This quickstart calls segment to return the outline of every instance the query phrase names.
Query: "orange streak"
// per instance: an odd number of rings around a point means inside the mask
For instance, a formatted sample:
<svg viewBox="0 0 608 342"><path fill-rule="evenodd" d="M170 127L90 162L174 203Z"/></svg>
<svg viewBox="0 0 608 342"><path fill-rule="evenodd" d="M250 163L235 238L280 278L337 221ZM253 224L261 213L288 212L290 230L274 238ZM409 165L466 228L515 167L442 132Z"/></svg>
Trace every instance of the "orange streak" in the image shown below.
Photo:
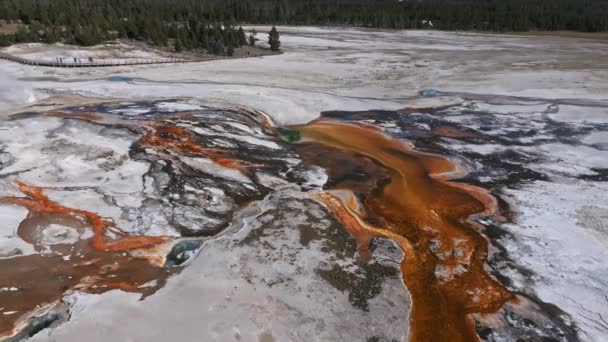
<svg viewBox="0 0 608 342"><path fill-rule="evenodd" d="M173 126L158 126L147 133L139 142L140 147L148 147L168 149L179 154L194 154L199 156L203 156L222 166L229 168L238 170L246 174L250 174L247 168L239 161L221 156L221 150L213 148L205 148L198 145L194 142L190 133L186 130L182 128ZM253 167L258 165L249 165Z"/></svg>
<svg viewBox="0 0 608 342"><path fill-rule="evenodd" d="M364 221L357 212L357 202L356 198L352 192L347 190L337 190L339 191L325 192L321 191L312 193L311 197L326 206L351 233L358 242L359 252L360 256L371 258L371 252L369 248L373 237L381 237L390 239L396 242L411 260L415 260L416 255L410 242L405 238L388 230L376 227Z"/></svg>
<svg viewBox="0 0 608 342"><path fill-rule="evenodd" d="M356 237L360 245L368 243L370 235L387 237L396 241L404 251L405 255L401 265L404 281L412 297L410 341L478 341L470 314L494 312L515 297L485 272L484 266L488 251L488 241L468 221L472 215L484 215L493 214L496 208L495 199L482 189L467 185L449 182L448 178L461 175L465 172L445 158L416 151L409 145L363 125L340 123L322 119L297 127L304 141L311 141L347 152L365 156L374 160L387 170L390 181L370 192L363 203L366 214L382 227L374 227L364 221L356 207L355 198L352 192L333 194L316 194L316 198L330 209Z"/></svg>
<svg viewBox="0 0 608 342"><path fill-rule="evenodd" d="M111 221L104 219L98 215L87 211L65 207L57 204L50 200L43 192L42 188L28 185L20 181L16 181L19 188L22 193L31 198L0 198L0 202L12 203L26 207L32 212L43 213L69 213L83 216L88 220L92 227L94 234L91 244L93 248L102 251L118 252L125 251L153 246L169 240L164 236L152 237L143 236L137 237L125 237L118 241L106 242L104 234L106 229L113 224Z"/></svg>
<svg viewBox="0 0 608 342"><path fill-rule="evenodd" d="M100 116L96 113L92 112L83 112L71 113L67 113L56 111L52 111L45 114L46 115L56 117L75 119L79 119L85 121L92 122L96 122L100 120Z"/></svg>
<svg viewBox="0 0 608 342"><path fill-rule="evenodd" d="M445 125L433 128L432 133L433 135L447 137L455 138L478 137L481 135L471 130L467 130L459 128L455 126Z"/></svg>
<svg viewBox="0 0 608 342"><path fill-rule="evenodd" d="M82 284L80 284L76 287L81 291L93 293L99 293L101 289L105 288L118 289L122 290L126 292L134 292L140 290L139 284L132 284L127 282L115 281L109 281L98 279L96 277L92 277L92 279L88 279Z"/></svg>

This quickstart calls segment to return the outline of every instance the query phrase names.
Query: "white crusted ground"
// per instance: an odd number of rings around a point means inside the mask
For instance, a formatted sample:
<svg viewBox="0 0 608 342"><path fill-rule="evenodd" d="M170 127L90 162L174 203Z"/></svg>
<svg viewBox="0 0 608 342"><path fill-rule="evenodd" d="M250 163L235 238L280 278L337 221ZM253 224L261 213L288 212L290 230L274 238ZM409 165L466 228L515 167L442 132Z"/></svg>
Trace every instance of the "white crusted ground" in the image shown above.
<svg viewBox="0 0 608 342"><path fill-rule="evenodd" d="M22 66L0 61L0 72L10 81L0 84L0 98L12 99L0 106L15 108L54 92L69 92L93 96L110 97L150 98L184 96L221 99L249 106L270 114L280 122L306 122L325 110L394 109L417 104L428 106L433 104L458 101L456 97L420 101L412 98L421 90L431 88L445 91L555 98L605 99L608 88L608 45L600 41L565 38L531 37L423 31L368 31L364 30L299 27L279 27L283 47L287 53L279 56L175 65L126 67L102 69L53 69ZM29 79L16 88L11 80L24 77ZM32 50L30 46L10 48L15 52ZM266 32L266 27L257 27L258 32ZM260 33L261 42L266 36Z"/></svg>
<svg viewBox="0 0 608 342"><path fill-rule="evenodd" d="M58 58L68 59L79 58L84 61L90 57L107 60L132 58L137 59L147 59L164 57L159 53L150 49L146 49L142 46L134 46L121 42L105 44L92 47L82 47L67 45L59 43L51 45L39 43L29 43L14 45L0 49L0 52L34 60L45 60L54 61Z"/></svg>
<svg viewBox="0 0 608 342"><path fill-rule="evenodd" d="M497 189L517 214L513 223L503 224L502 228L510 233L499 240L514 263L532 273L531 278L514 269L505 268L500 271L515 282L513 287L535 295L544 302L555 305L568 314L578 329L582 341L604 341L608 336L608 185L599 173L608 169L608 108L543 104L511 105L491 105L466 102L463 106L475 109L468 114L445 117L450 121L503 140L505 144L489 143L463 143L446 138L444 146L450 150L479 154L485 157L510 151L518 153L522 161L504 154L501 161L538 172L548 179L520 183ZM481 172L491 170L492 165L476 165ZM494 176L494 180L509 177L508 171ZM480 181L485 182L492 180L481 177ZM483 107L483 112L475 112ZM517 136L526 133L522 138Z"/></svg>
<svg viewBox="0 0 608 342"><path fill-rule="evenodd" d="M580 329L582 340L595 341L604 341L608 335L608 249L608 183L563 181L549 182L537 181L519 190L511 189L506 190L506 198L519 212L515 224L510 224L504 227L514 234L515 240L505 239L501 240L511 256L519 264L534 272L534 290L541 300L558 305L561 309L570 314ZM519 285L525 284L527 280L514 278Z"/></svg>
<svg viewBox="0 0 608 342"><path fill-rule="evenodd" d="M135 223L124 219L123 213L131 209L136 209L142 206L144 185L143 176L149 169L148 163L134 160L129 157L129 148L138 136L129 133L125 130L109 129L102 126L79 121L66 121L59 118L48 117L4 122L0 125L0 150L12 157L11 163L3 166L0 170L0 194L21 196L16 189L15 181L19 180L28 184L46 188L45 193L50 199L68 207L91 211L112 219L122 228L128 230L135 230ZM145 230L139 229L140 233L155 234L171 234L169 227L165 224L160 227L149 225ZM107 204L109 199L121 207Z"/></svg>
<svg viewBox="0 0 608 342"><path fill-rule="evenodd" d="M28 212L27 210L19 206L13 205L0 205L0 222L2 222L0 230L0 258L7 257L19 253L24 255L34 253L34 248L16 235L17 229L20 222L27 216Z"/></svg>

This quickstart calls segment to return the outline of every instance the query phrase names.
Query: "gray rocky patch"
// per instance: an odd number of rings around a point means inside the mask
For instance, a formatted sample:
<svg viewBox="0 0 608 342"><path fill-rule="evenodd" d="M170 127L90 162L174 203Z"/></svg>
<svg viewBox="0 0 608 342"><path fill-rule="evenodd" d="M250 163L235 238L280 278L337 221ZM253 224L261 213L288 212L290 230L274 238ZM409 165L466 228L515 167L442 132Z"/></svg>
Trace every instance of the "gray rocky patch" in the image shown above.
<svg viewBox="0 0 608 342"><path fill-rule="evenodd" d="M597 231L601 234L606 238L608 238L608 208L595 205L589 205L579 208L576 212L577 218L581 226Z"/></svg>
<svg viewBox="0 0 608 342"><path fill-rule="evenodd" d="M310 200L301 200L303 194L289 190L276 193L237 212L231 224L220 236L205 242L198 254L181 273L170 279L165 287L142 302L129 294L114 292L98 296L77 296L73 310L78 312L70 321L52 330L46 330L38 334L32 341L60 340L77 342L85 331L88 341L105 341L123 336L150 341L165 341L176 336L205 336L206 341L221 341L232 340L237 336L244 341L340 341L345 340L370 341L406 341L408 328L409 295L403 285L398 265L402 255L391 242L379 241L370 265L383 265L382 269L392 274L387 278L373 272L378 266L363 266L354 256L355 241L334 230L344 230L322 206ZM348 282L339 289L319 275L318 270L328 269L336 265L354 275L366 271L374 283L370 293L364 295L367 305L366 311L352 302L350 293L361 280L353 283ZM318 230L320 234L312 234L312 238L302 239L301 232ZM112 324L123 320L130 323L123 325Z"/></svg>

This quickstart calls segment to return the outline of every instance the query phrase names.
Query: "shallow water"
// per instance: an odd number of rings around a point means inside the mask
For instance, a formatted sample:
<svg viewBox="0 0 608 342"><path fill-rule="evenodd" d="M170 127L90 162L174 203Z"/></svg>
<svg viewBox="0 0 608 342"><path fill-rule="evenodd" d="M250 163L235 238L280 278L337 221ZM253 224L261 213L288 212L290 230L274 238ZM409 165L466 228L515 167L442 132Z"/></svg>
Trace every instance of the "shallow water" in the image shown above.
<svg viewBox="0 0 608 342"><path fill-rule="evenodd" d="M387 174L387 179L372 186L352 186L342 183L337 188L359 192L359 199L352 194L341 199L342 205L330 205L331 210L349 212L337 214L348 228L359 221L364 221L363 228L350 228L356 232L362 230L369 235L377 235L376 231L365 228L368 222L374 222L377 229L386 230L406 239L397 241L406 253L402 265L404 281L412 297L410 341L429 340L470 341L478 339L473 324L467 315L476 312L495 312L507 301L515 297L488 275L483 268L487 257L487 242L477 229L466 220L472 215L478 214L493 215L496 210L495 200L481 189L445 181L447 174L455 172L457 165L445 158L416 151L405 144L365 125L325 120L318 120L310 124L296 127L304 141L310 141L336 149L336 153L352 153L371 159ZM352 207L352 202L360 200L365 214L358 214ZM320 197L321 201L325 203L332 200L331 195ZM344 221L348 214L360 216L354 220ZM328 168L328 173L335 176L336 165ZM360 192L361 187L367 188L365 193ZM465 172L457 172L461 177Z"/></svg>

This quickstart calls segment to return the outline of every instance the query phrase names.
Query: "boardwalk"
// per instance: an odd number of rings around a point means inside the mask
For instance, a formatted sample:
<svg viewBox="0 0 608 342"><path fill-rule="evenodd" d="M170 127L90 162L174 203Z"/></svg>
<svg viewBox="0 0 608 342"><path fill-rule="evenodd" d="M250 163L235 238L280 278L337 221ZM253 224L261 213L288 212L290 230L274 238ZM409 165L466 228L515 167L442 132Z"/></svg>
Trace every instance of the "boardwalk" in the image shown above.
<svg viewBox="0 0 608 342"><path fill-rule="evenodd" d="M137 58L131 59L118 59L95 61L91 62L87 59L81 59L80 61L74 62L74 58L64 58L62 62L58 61L40 60L34 60L15 56L3 53L0 53L0 59L3 59L22 64L27 65L50 67L76 68L99 67L107 67L118 66L135 65L158 64L183 63L196 62L203 61L201 60L197 60L178 58L166 58L144 59Z"/></svg>

